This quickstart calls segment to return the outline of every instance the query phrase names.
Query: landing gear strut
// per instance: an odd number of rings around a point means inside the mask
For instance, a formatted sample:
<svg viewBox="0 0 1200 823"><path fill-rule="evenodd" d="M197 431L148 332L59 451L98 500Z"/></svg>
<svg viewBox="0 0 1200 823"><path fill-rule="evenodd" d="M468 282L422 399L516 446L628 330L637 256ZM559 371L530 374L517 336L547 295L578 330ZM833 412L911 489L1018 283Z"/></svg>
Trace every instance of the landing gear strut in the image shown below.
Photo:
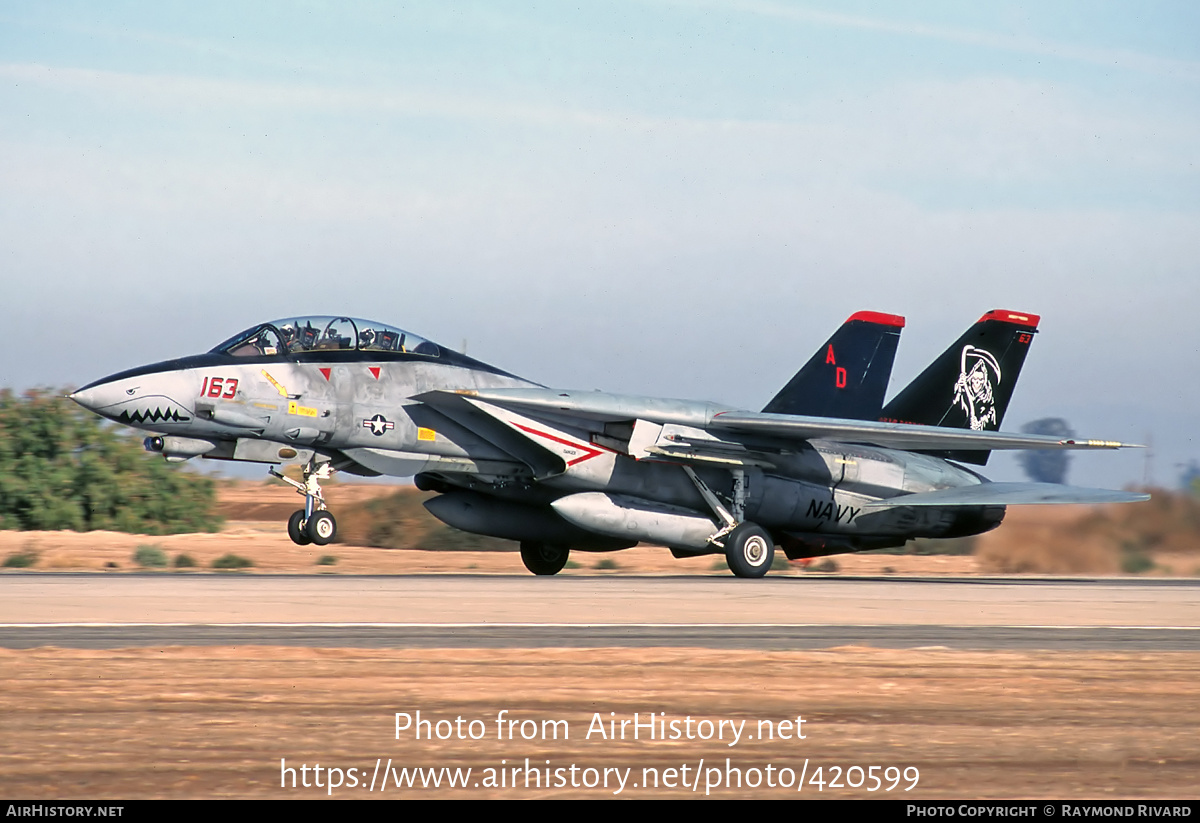
<svg viewBox="0 0 1200 823"><path fill-rule="evenodd" d="M305 496L305 507L293 513L288 522L288 535L298 545L314 544L322 547L333 541L336 535L337 525L334 517L327 509L320 486L320 481L330 478L334 470L331 463L326 462L317 465L312 460L303 470L303 483L294 480L271 468L268 473L296 488L299 493Z"/></svg>
<svg viewBox="0 0 1200 823"><path fill-rule="evenodd" d="M757 524L744 520L745 502L747 494L746 477L742 469L732 469L733 481L732 512L724 506L717 497L689 466L683 465L684 470L712 511L724 525L709 538L709 542L718 547L723 548L728 566L735 576L746 578L762 578L770 569L774 559L774 543L767 531Z"/></svg>

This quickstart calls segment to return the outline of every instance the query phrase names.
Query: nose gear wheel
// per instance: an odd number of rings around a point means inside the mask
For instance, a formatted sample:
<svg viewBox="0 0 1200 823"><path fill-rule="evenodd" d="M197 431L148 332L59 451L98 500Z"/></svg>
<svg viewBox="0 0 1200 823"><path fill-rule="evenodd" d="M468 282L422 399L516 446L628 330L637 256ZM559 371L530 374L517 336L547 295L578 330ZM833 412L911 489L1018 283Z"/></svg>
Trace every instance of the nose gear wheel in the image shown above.
<svg viewBox="0 0 1200 823"><path fill-rule="evenodd" d="M287 529L290 538L298 545L314 544L319 546L328 545L336 536L337 527L335 517L328 511L319 482L329 478L335 470L330 462L317 464L311 460L303 469L303 482L299 482L271 468L269 474L289 484L305 497L305 507L293 513L289 519Z"/></svg>
<svg viewBox="0 0 1200 823"><path fill-rule="evenodd" d="M312 542L307 533L305 526L305 511L301 509L295 512L290 516L287 527L288 534L292 541L298 545L307 545Z"/></svg>

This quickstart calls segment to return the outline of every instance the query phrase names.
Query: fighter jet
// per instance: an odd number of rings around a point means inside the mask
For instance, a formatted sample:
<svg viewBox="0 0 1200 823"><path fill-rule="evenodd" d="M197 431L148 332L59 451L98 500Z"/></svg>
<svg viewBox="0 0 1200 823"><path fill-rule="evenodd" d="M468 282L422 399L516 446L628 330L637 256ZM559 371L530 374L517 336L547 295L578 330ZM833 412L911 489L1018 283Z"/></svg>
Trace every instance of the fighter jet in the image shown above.
<svg viewBox="0 0 1200 823"><path fill-rule="evenodd" d="M416 487L439 494L424 504L435 517L462 530L518 541L526 568L538 575L556 574L572 551L614 551L647 542L667 547L677 557L721 553L737 577L761 578L771 567L777 545L792 559L903 545L909 539L971 536L997 527L1011 504L1134 502L1149 495L1031 483L993 483L964 464L983 465L997 449L1116 449L1125 443L1003 433L998 430L1040 318L1034 315L998 310L987 313L885 407L884 398L904 318L875 312L856 312L759 413L707 402L547 388L390 325L350 317L305 316L257 324L201 354L135 368L99 380L70 395L79 404L109 419L152 432L144 446L174 462L196 457L261 463L304 495L305 504L289 518L288 533L297 544L327 544L337 535L320 486L335 470L363 476L414 476ZM278 470L288 464L302 467L302 482Z"/></svg>

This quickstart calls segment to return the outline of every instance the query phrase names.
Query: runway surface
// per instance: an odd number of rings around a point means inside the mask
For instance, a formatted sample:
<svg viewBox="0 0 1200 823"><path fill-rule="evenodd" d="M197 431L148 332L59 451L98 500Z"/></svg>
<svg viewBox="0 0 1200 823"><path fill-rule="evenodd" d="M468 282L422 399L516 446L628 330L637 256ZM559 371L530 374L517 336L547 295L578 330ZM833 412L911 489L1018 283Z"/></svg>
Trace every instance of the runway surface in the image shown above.
<svg viewBox="0 0 1200 823"><path fill-rule="evenodd" d="M1072 580L1037 578L783 578L748 581L724 577L538 577L483 575L343 576L34 574L0 576L0 647L23 648L46 645L89 648L174 645L300 645L325 647L446 648L657 646L764 649L813 649L857 644L893 648L939 647L962 649L1200 650L1200 580Z"/></svg>

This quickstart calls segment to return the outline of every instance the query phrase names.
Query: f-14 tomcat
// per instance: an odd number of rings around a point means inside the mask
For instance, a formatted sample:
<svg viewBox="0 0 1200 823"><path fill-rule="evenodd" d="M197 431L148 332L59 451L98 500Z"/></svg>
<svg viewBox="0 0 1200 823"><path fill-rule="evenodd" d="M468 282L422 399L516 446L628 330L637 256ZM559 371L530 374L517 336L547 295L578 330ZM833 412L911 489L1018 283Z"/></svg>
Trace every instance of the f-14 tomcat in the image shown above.
<svg viewBox="0 0 1200 823"><path fill-rule="evenodd" d="M303 483L287 478L306 498L287 523L295 543L324 545L335 537L336 524L319 487L335 470L360 475L414 476L417 488L440 493L425 504L436 517L459 529L519 541L524 564L535 574L555 574L564 567L570 550L613 551L648 542L668 547L677 557L723 553L734 575L759 578L770 569L777 544L792 559L903 545L908 539L971 536L997 527L1010 504L1132 502L1148 495L1042 484L991 482L963 464L984 465L992 449L1120 448L1124 443L1002 433L998 430L1040 318L1034 315L995 310L986 314L890 402L883 402L904 318L866 311L852 315L760 413L713 403L546 388L389 325L348 317L300 317L259 324L201 354L132 369L94 382L71 395L79 404L113 420L153 432L145 446L174 462L196 457L264 463L303 467Z"/></svg>

